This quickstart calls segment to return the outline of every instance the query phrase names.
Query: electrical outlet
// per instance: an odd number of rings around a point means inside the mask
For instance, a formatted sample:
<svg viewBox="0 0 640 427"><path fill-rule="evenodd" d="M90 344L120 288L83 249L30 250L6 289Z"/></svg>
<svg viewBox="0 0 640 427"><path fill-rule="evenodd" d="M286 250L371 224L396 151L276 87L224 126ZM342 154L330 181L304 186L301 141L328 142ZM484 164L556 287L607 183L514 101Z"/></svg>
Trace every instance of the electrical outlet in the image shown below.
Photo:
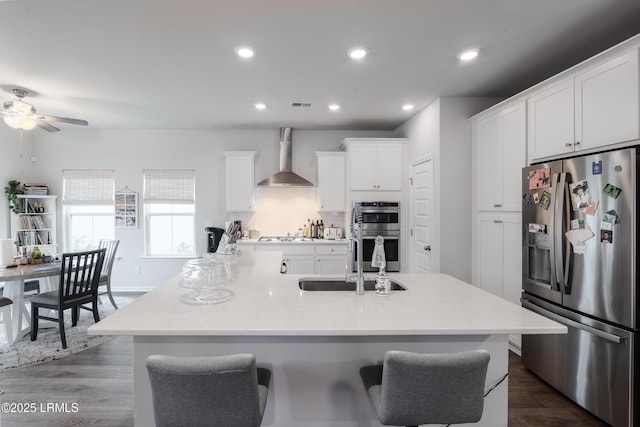
<svg viewBox="0 0 640 427"><path fill-rule="evenodd" d="M134 267L134 270L135 274L141 274L141 267L138 265Z"/></svg>

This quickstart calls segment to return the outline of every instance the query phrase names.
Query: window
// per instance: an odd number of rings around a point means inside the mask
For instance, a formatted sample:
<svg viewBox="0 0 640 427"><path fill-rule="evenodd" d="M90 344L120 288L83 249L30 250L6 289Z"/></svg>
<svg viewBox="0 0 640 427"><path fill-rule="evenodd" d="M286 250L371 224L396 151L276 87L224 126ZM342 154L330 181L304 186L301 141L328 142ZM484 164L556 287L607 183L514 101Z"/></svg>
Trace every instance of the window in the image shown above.
<svg viewBox="0 0 640 427"><path fill-rule="evenodd" d="M193 170L144 170L144 205L146 252L147 256L176 256L195 257L195 175Z"/></svg>
<svg viewBox="0 0 640 427"><path fill-rule="evenodd" d="M114 175L113 170L63 170L63 199L65 247L69 251L79 251L97 248L100 239L114 239Z"/></svg>

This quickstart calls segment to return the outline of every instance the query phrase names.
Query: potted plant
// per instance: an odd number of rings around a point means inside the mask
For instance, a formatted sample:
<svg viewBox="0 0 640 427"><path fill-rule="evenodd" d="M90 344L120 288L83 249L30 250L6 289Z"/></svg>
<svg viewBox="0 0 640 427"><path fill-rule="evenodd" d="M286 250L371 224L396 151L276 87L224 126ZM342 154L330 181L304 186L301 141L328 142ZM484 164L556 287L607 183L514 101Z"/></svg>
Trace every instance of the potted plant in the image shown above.
<svg viewBox="0 0 640 427"><path fill-rule="evenodd" d="M4 190L10 205L9 207L14 213L19 214L20 212L20 204L18 200L17 195L22 193L21 183L16 180L12 180L8 182L8 186L5 187Z"/></svg>

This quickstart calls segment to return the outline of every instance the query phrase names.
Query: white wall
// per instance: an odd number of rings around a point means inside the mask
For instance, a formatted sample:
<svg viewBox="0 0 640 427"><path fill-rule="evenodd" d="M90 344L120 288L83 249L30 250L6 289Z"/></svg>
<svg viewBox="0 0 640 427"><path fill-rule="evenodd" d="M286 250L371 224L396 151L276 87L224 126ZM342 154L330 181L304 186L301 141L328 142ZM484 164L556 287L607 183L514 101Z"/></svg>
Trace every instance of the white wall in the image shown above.
<svg viewBox="0 0 640 427"><path fill-rule="evenodd" d="M416 160L432 155L434 163L434 233L432 245L432 253L433 271L449 274L464 281L471 282L471 144L471 126L467 119L501 100L494 98L470 98L442 97L435 101L394 131L394 137L406 137L409 141L409 169Z"/></svg>
<svg viewBox="0 0 640 427"><path fill-rule="evenodd" d="M127 186L131 190L142 193L142 170L154 168L187 168L196 170L196 225L197 253L206 251L204 228L208 226L224 226L225 220L239 219L259 227L263 233L282 234L295 230L310 217L320 218L314 208L316 188L302 189L296 194L288 190L278 194L276 189L258 189L256 205L259 210L256 214L232 217L225 212L224 151L235 150L257 150L256 180L260 181L279 169L279 129L243 130L122 130L65 129L57 133L47 133L36 128L30 135L33 140L31 150L26 155L27 169L25 180L45 183L49 186L51 194L62 194L62 169L113 169L115 173L116 191ZM113 277L114 290L151 289L181 271L184 259L144 259L144 230L142 226L136 229L116 229L116 238L121 240L117 255L120 259L114 264ZM293 129L293 171L316 183L316 169L313 152L337 150L344 137L389 137L391 132L381 131L318 131ZM62 207L58 202L58 236L63 236ZM0 150L3 164L5 155L15 155L13 151L2 146ZM12 167L7 180L20 173L19 168ZM37 156L37 163L29 162L31 155ZM141 274L134 274L136 265L140 267Z"/></svg>
<svg viewBox="0 0 640 427"><path fill-rule="evenodd" d="M6 187L9 180L17 180L24 183L29 181L31 168L32 166L29 161L31 153L31 137L29 132L25 132L21 137L21 131L16 130L4 125L4 123L0 123L0 183L2 183L2 188ZM3 196L0 200L0 238L15 238L10 235L10 215L9 204L3 190Z"/></svg>

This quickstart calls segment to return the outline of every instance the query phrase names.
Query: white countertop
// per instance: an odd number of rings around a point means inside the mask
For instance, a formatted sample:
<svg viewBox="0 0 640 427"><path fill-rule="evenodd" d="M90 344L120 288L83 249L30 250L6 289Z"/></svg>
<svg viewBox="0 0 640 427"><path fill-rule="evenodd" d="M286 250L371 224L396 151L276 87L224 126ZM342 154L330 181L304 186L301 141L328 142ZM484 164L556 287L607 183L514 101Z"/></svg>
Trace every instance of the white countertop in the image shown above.
<svg viewBox="0 0 640 427"><path fill-rule="evenodd" d="M348 291L325 292L301 291L298 286L298 279L314 275L279 275L281 252L271 251L252 252L239 250L237 255L222 257L231 261L233 277L230 287L236 296L226 303L204 306L192 306L180 302L179 297L189 291L178 286L179 275L90 327L88 333L94 335L165 336L169 335L194 336L340 336L541 334L566 333L566 327L447 275L439 274L389 274L406 287L407 291L396 291L387 296L378 296L372 291L360 296Z"/></svg>

